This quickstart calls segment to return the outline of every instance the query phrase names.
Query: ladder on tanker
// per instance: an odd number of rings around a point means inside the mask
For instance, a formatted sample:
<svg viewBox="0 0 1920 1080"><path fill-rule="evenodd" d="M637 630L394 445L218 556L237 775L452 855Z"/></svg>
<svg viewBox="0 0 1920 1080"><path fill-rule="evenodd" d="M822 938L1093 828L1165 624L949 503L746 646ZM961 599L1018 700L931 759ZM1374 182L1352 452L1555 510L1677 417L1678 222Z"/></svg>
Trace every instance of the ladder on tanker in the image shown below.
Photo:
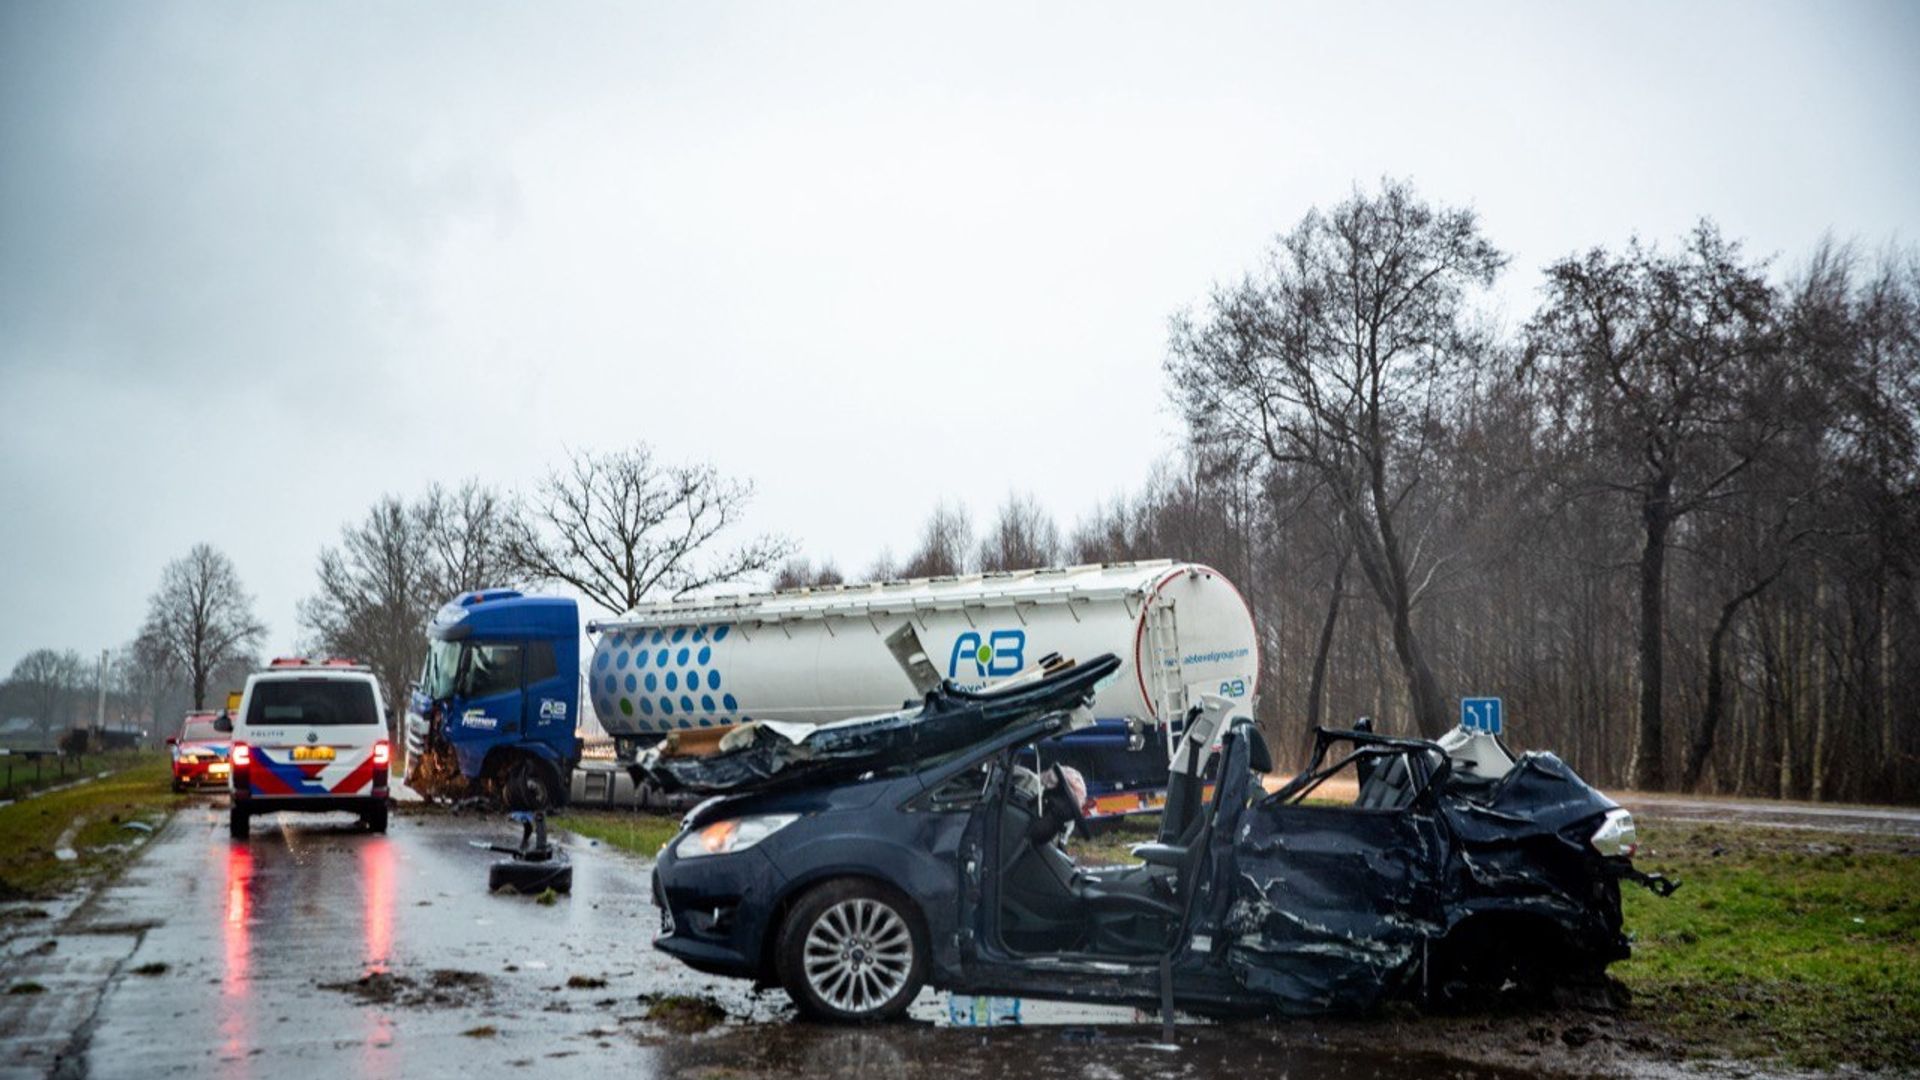
<svg viewBox="0 0 1920 1080"><path fill-rule="evenodd" d="M1184 725L1184 716L1188 703L1180 659L1176 611L1173 603L1150 604L1146 616L1147 656L1146 688L1165 732L1167 755L1171 761Z"/></svg>

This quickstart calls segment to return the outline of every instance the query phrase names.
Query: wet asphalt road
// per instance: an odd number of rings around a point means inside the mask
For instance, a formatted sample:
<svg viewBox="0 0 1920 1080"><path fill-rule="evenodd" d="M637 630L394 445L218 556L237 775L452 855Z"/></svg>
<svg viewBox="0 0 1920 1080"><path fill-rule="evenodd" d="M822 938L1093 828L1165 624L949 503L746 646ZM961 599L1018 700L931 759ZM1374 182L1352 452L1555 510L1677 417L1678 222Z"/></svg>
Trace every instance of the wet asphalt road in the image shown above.
<svg viewBox="0 0 1920 1080"><path fill-rule="evenodd" d="M1144 1048L1158 1031L1128 1011L1027 1003L1024 1027L981 1030L945 1026L945 997L926 991L914 1011L916 1022L857 1030L794 1022L783 995L695 974L649 947L657 922L644 861L610 849L574 844L574 894L550 906L484 891L489 854L468 841L514 839L500 819L412 810L398 814L387 837L362 833L346 815L257 819L249 843L228 840L223 801L209 798L182 808L119 880L40 932L17 935L0 948L11 981L30 979L48 987L47 994L0 999L0 1076L451 1076L564 1066L570 1071L611 1067L628 1076L999 1076L1045 1077L1499 1075L1437 1058L1328 1050L1297 1025L1277 1040L1267 1028L1190 1026L1174 1052ZM726 1019L702 1032L679 1031L647 1016L649 995L696 995L717 1005Z"/></svg>
<svg viewBox="0 0 1920 1080"><path fill-rule="evenodd" d="M1642 817L1680 821L1734 823L1772 828L1880 835L1920 840L1920 810L1908 807L1883 807L1641 793L1616 793L1615 800Z"/></svg>

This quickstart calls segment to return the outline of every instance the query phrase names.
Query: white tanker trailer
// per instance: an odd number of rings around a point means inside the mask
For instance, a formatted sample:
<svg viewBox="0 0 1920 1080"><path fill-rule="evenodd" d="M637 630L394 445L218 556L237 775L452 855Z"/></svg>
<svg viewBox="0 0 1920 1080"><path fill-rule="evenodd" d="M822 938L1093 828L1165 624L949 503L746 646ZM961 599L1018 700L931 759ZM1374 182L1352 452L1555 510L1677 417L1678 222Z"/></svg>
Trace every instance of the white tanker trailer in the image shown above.
<svg viewBox="0 0 1920 1080"><path fill-rule="evenodd" d="M1054 756L1081 768L1095 794L1094 813L1115 814L1157 808L1166 777L1168 747L1189 704L1205 693L1244 700L1250 710L1258 688L1258 645L1251 610L1231 583L1208 566L1162 560L799 589L643 604L617 618L588 624L598 641L586 675L590 701L623 760L673 732L723 729L755 719L822 723L895 710L920 695L889 647L888 638L910 624L936 675L971 689L1026 671L1051 654L1077 660L1113 652L1123 665L1097 692L1093 707L1098 724L1057 741Z"/></svg>

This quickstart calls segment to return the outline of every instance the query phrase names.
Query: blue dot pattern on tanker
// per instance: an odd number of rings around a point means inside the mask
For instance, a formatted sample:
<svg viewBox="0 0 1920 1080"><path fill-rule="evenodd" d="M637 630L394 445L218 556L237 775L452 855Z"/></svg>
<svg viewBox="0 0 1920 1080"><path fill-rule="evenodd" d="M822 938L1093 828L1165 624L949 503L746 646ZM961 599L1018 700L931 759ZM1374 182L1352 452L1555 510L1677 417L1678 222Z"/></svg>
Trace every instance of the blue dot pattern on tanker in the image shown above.
<svg viewBox="0 0 1920 1080"><path fill-rule="evenodd" d="M716 663L713 645L725 640L732 628L726 625L615 632L598 652L590 679L594 707L599 716L637 718L657 730L723 726L747 720L735 695L723 686L724 678Z"/></svg>

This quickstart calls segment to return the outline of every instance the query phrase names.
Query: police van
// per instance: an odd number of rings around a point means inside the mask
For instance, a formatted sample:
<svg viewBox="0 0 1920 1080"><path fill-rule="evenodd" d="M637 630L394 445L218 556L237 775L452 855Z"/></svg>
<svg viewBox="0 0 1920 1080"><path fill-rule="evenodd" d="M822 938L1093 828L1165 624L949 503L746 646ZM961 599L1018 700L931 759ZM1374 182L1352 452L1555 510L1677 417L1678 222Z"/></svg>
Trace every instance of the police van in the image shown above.
<svg viewBox="0 0 1920 1080"><path fill-rule="evenodd" d="M374 832L385 833L388 823L391 746L381 688L369 667L349 661L284 658L249 676L233 725L229 780L231 836L246 839L252 816L283 811L312 812L346 811L356 813Z"/></svg>

